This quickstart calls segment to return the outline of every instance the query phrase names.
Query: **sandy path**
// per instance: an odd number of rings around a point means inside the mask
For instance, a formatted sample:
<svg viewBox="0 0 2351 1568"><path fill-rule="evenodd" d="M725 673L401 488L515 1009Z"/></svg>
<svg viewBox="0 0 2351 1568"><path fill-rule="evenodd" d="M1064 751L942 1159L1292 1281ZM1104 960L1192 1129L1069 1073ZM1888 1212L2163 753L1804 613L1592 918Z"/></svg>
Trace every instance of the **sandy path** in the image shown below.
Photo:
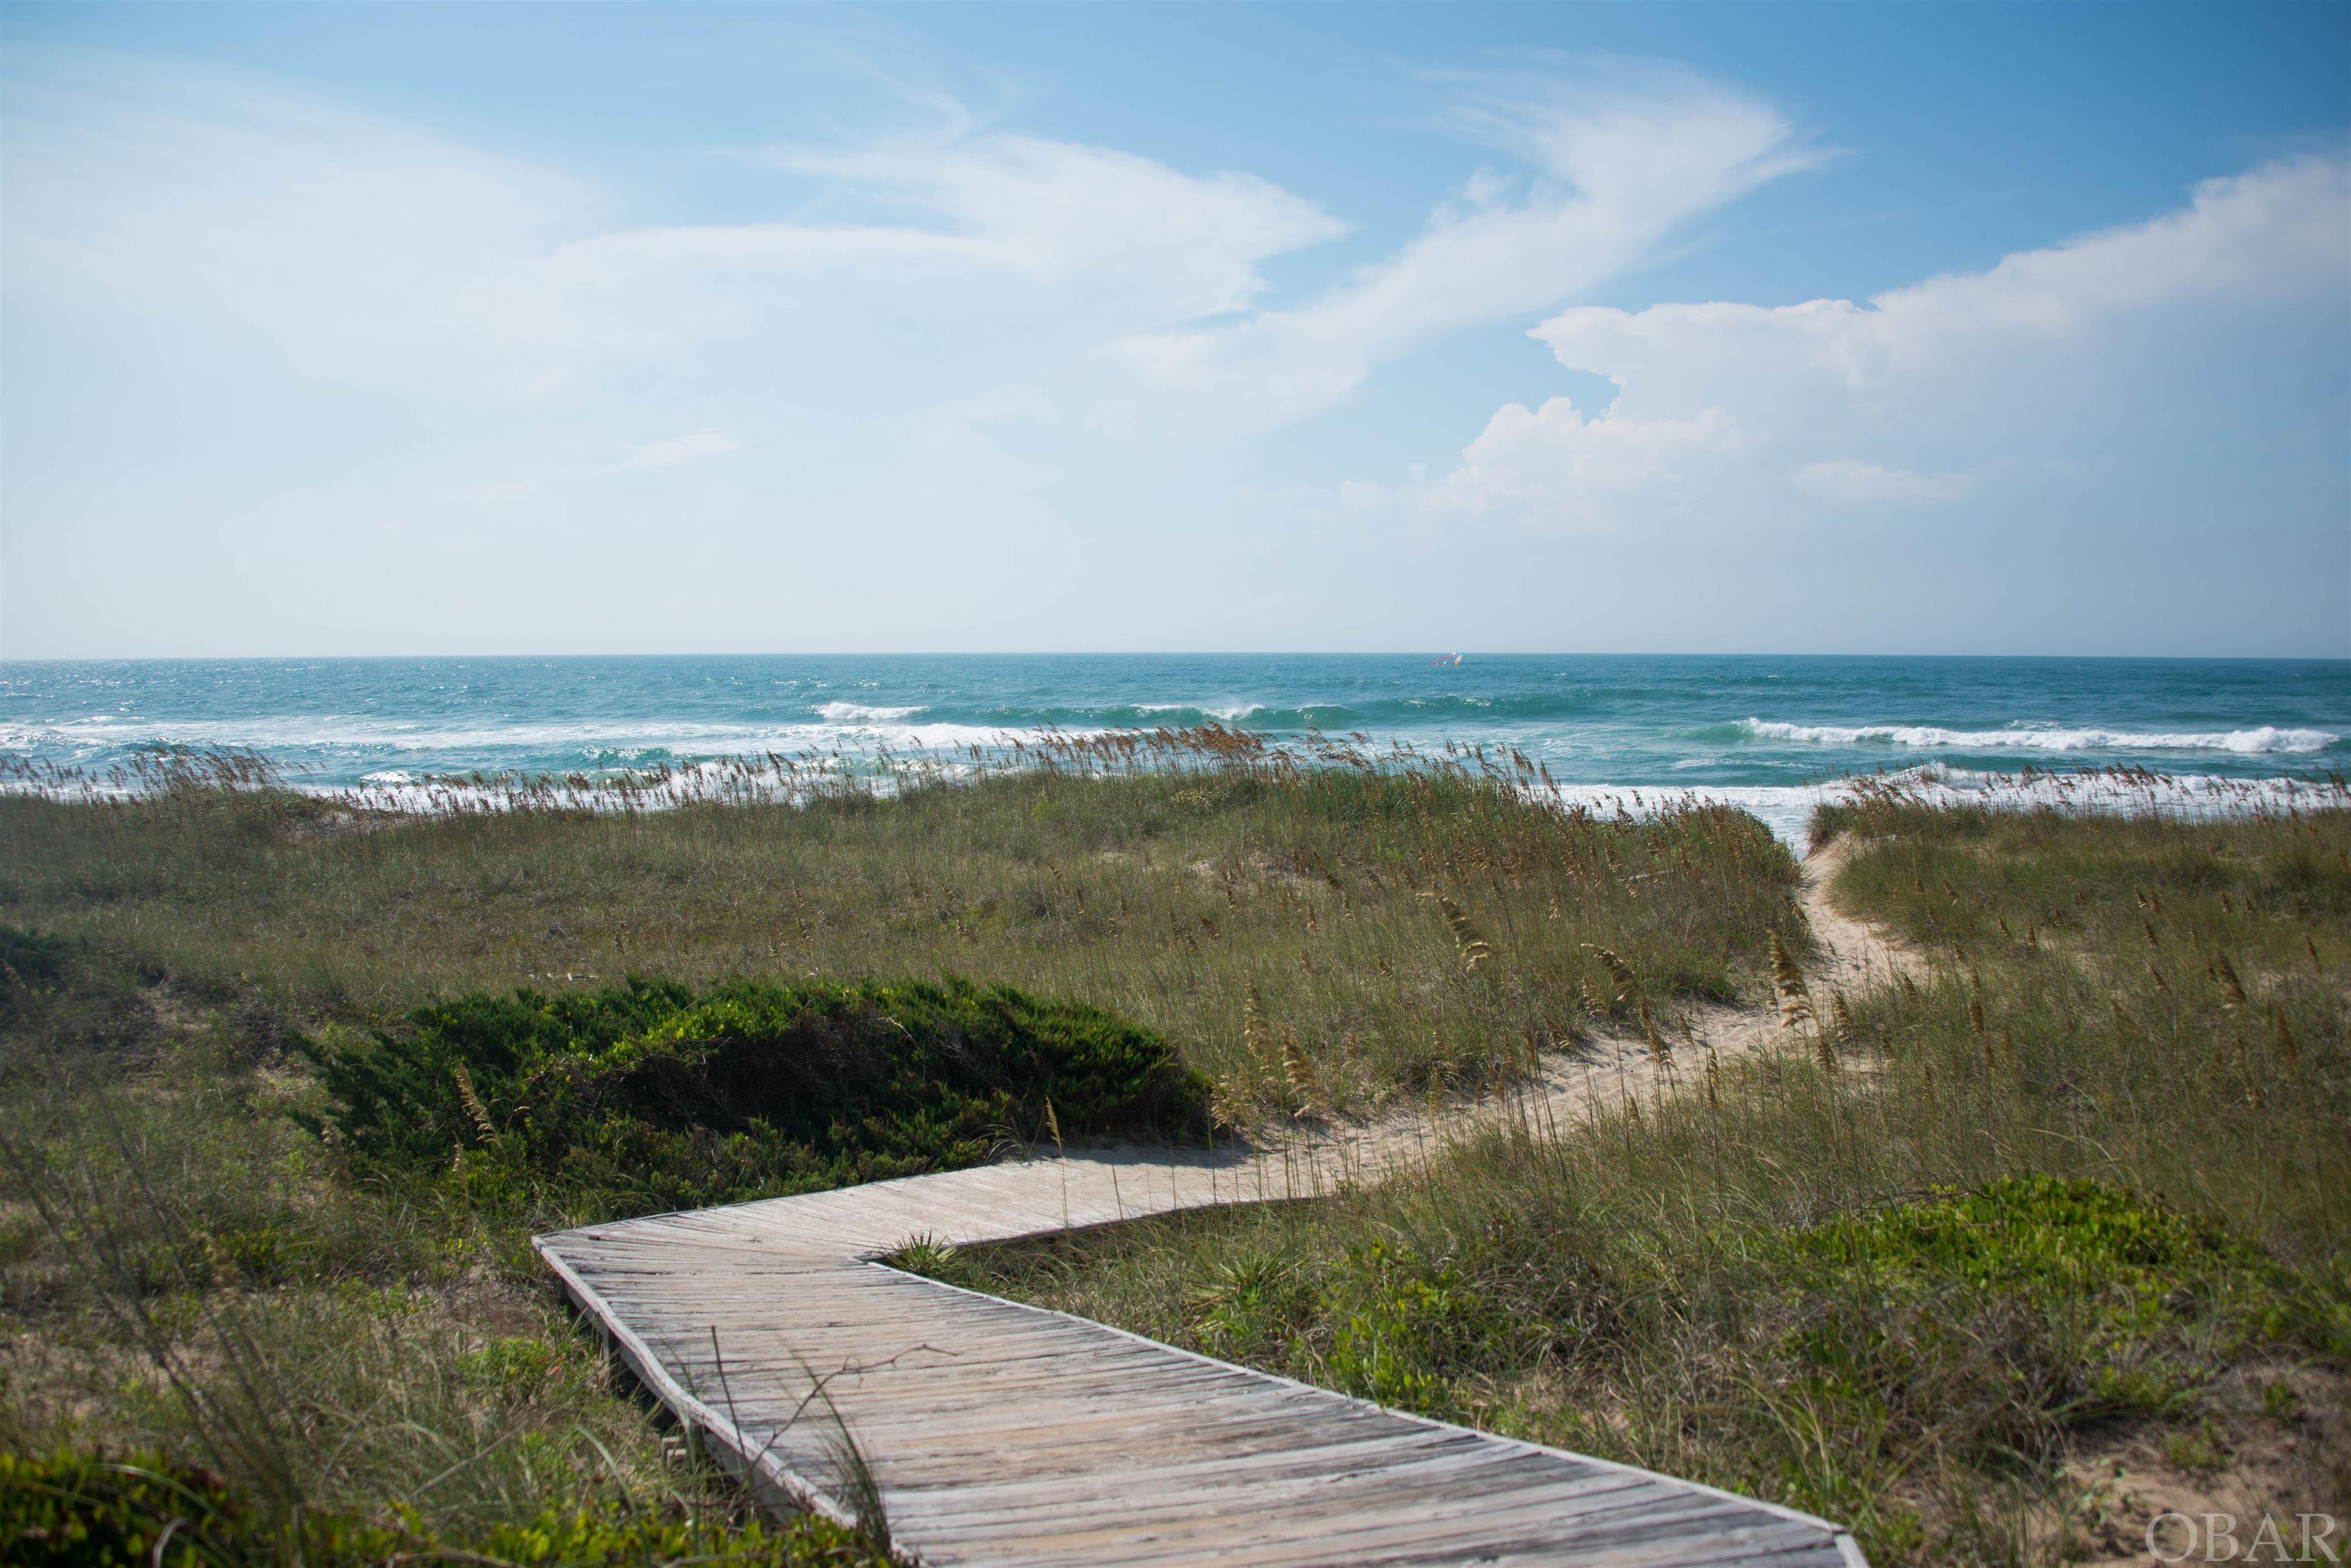
<svg viewBox="0 0 2351 1568"><path fill-rule="evenodd" d="M1397 1110L1382 1116L1311 1124L1268 1137L1257 1157L1268 1169L1249 1172L1249 1180L1272 1180L1282 1192L1320 1192L1337 1180L1365 1180L1426 1158L1434 1143L1485 1124L1525 1123L1544 1130L1572 1125L1599 1108L1634 1099L1646 1103L1659 1092L1687 1085L1710 1049L1719 1062L1751 1055L1788 1040L1777 999L1761 983L1751 1004L1703 1004L1658 1019L1661 1035L1672 1053L1669 1061L1655 1057L1645 1036L1613 1033L1593 1036L1576 1050L1547 1059L1539 1080L1498 1099L1449 1105L1434 1129L1422 1111ZM1849 841L1841 836L1803 860L1798 902L1819 946L1805 975L1815 1003L1825 1012L1832 989L1851 993L1925 969L1923 959L1898 938L1835 907L1829 888L1850 855Z"/></svg>
<svg viewBox="0 0 2351 1568"><path fill-rule="evenodd" d="M1290 1129L1273 1138L1217 1149L1107 1148L591 1228L537 1239L565 1290L650 1387L760 1495L848 1518L860 1493L837 1436L845 1425L868 1461L897 1547L924 1563L1108 1568L1113 1564L1779 1563L1851 1568L1863 1562L1848 1533L1824 1521L1650 1472L1439 1423L1161 1345L1101 1324L943 1285L874 1261L917 1235L967 1245L1238 1202L1310 1196L1426 1160L1436 1141L1493 1118L1563 1126L1599 1105L1662 1090L1696 1069L1690 1045L1734 1057L1772 1042L1778 1012L1760 1005L1701 1009L1677 1063L1656 1060L1644 1040L1603 1039L1554 1061L1504 1099L1447 1110L1435 1129L1413 1113ZM1822 945L1821 977L1851 985L1898 960L1881 936L1828 905L1825 886L1842 860L1834 846L1807 862L1802 900ZM810 1391L820 1382L840 1422L811 1418Z"/></svg>

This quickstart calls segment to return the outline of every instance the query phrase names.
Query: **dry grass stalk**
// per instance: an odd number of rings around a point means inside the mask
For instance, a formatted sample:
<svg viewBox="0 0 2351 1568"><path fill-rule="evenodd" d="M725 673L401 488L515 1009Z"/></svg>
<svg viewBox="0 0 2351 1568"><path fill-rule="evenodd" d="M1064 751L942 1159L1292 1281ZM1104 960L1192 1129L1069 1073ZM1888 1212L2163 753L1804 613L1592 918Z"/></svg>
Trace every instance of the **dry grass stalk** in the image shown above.
<svg viewBox="0 0 2351 1568"><path fill-rule="evenodd" d="M1835 1038L1838 1044L1848 1049L1858 1047L1862 1042L1861 1033L1843 990L1833 988L1831 994L1831 1013Z"/></svg>
<svg viewBox="0 0 2351 1568"><path fill-rule="evenodd" d="M1775 929L1769 935L1775 993L1780 1000L1782 1026L1792 1026L1803 1021L1816 1021L1817 1017L1802 967L1789 951Z"/></svg>
<svg viewBox="0 0 2351 1568"><path fill-rule="evenodd" d="M1615 1000L1621 1002L1630 998L1639 988L1635 971L1618 953L1609 947L1585 943L1585 947L1604 966L1618 988Z"/></svg>
<svg viewBox="0 0 2351 1568"><path fill-rule="evenodd" d="M1263 1021L1262 998L1258 987L1252 983L1245 997L1243 1026L1244 1043L1249 1059L1257 1065L1262 1080L1270 1087L1279 1082L1282 1075L1282 1066L1277 1043Z"/></svg>
<svg viewBox="0 0 2351 1568"><path fill-rule="evenodd" d="M1638 1012L1639 1019L1652 1059L1661 1066L1670 1066L1673 1057L1671 1048L1662 1037L1656 1026L1647 999L1645 996L1640 999Z"/></svg>
<svg viewBox="0 0 2351 1568"><path fill-rule="evenodd" d="M2298 1044L2282 1008L2273 1003L2271 1009L2274 1030L2275 1044L2278 1053L2287 1065L2289 1071L2299 1082L2301 1075L2301 1062Z"/></svg>
<svg viewBox="0 0 2351 1568"><path fill-rule="evenodd" d="M1281 1032L1281 1055L1286 1082L1301 1112L1315 1106L1322 1099L1311 1061L1290 1029L1285 1025Z"/></svg>
<svg viewBox="0 0 2351 1568"><path fill-rule="evenodd" d="M1466 973L1473 974L1482 966L1495 958L1494 949L1484 938L1462 906L1447 896L1437 894L1437 901L1449 926Z"/></svg>
<svg viewBox="0 0 2351 1568"><path fill-rule="evenodd" d="M486 1144L495 1143L496 1136L496 1129L486 1107L478 1096L473 1079L466 1066L461 1063L455 1067L454 1075L461 1102L482 1141Z"/></svg>
<svg viewBox="0 0 2351 1568"><path fill-rule="evenodd" d="M2225 1001L2231 1010L2242 1013L2250 1011L2250 1004L2247 993L2231 962L2224 952L2215 951L2212 968L2223 992Z"/></svg>

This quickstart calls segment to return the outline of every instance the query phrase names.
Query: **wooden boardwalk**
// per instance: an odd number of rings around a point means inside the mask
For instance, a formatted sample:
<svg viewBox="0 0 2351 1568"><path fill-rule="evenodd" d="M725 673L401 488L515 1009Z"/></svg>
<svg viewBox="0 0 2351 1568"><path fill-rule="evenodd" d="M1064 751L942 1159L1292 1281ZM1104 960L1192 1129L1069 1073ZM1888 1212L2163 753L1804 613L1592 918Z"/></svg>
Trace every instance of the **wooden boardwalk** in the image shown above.
<svg viewBox="0 0 2351 1568"><path fill-rule="evenodd" d="M848 1430L878 1481L895 1546L924 1563L1083 1568L1187 1564L1792 1564L1867 1568L1847 1532L1819 1519L1646 1471L1435 1422L1153 1343L1102 1324L908 1276L873 1260L917 1237L970 1245L1207 1206L1307 1197L1420 1164L1429 1130L1405 1117L1253 1149L1096 1151L580 1228L536 1241L565 1288L648 1386L765 1498L850 1519L857 1491L839 1439ZM1667 1070L1632 1041L1602 1041L1510 1103L1455 1113L1448 1126L1497 1116L1536 1136L1553 1134L1597 1104L1657 1092ZM1825 856L1807 863L1804 904L1831 978L1855 986L1908 959L1825 903ZM1711 1009L1698 1032L1726 1057L1761 1048L1774 1028L1770 1009Z"/></svg>
<svg viewBox="0 0 2351 1568"><path fill-rule="evenodd" d="M878 1479L895 1544L923 1563L1102 1568L1129 1564L1674 1564L1769 1563L1858 1568L1863 1560L1844 1531L1808 1516L1648 1472L1430 1421L1154 1343L1104 1325L910 1276L871 1260L919 1235L966 1244L1087 1227L1182 1208L1312 1194L1335 1180L1376 1176L1411 1145L1373 1131L1358 1137L1238 1155L1123 1150L1004 1165L583 1228L538 1239L539 1253L648 1386L764 1496L846 1518L855 1506L838 1435L845 1425Z"/></svg>

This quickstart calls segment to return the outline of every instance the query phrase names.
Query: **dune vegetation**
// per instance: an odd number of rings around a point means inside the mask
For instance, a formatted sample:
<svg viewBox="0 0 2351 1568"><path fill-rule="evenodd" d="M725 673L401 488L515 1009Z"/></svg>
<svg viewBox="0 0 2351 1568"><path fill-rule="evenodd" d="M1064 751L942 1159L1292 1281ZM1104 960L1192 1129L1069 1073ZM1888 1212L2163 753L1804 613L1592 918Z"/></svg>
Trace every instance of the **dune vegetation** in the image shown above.
<svg viewBox="0 0 2351 1568"><path fill-rule="evenodd" d="M1696 808L1638 822L1562 817L1541 804L1531 769L1474 758L1295 760L1221 732L1029 758L1019 769L957 785L906 770L872 787L781 769L674 810L575 810L535 785L455 793L443 813L403 818L281 790L249 759L175 762L130 800L1 796L0 1308L9 1347L0 1444L17 1454L0 1528L56 1531L60 1510L118 1542L153 1540L165 1498L187 1504L172 1549L208 1563L291 1553L314 1563L445 1549L522 1561L664 1560L711 1551L776 1563L850 1561L872 1547L820 1521L745 1536L731 1490L624 1392L554 1304L527 1237L568 1222L907 1174L1087 1135L1166 1136L1479 1090L1625 1009L1611 965L1639 965L1666 996L1724 997L1756 985L1774 937L1802 946L1792 857L1749 818Z"/></svg>
<svg viewBox="0 0 2351 1568"><path fill-rule="evenodd" d="M1876 1563L2055 1562L2143 1552L2147 1521L2169 1500L2220 1495L2241 1513L2341 1511L2351 1484L2351 815L2339 810L2200 823L1921 807L1891 789L1822 814L1815 832L1856 840L1835 896L1916 944L1920 977L1852 994L1788 987L1781 1051L1687 1079L1683 1092L1594 1111L1587 1125L1555 1140L1525 1127L1457 1145L1416 1177L1313 1202L1212 1212L908 1261L927 1272L1403 1406L1703 1479L1852 1522Z"/></svg>
<svg viewBox="0 0 2351 1568"><path fill-rule="evenodd" d="M1569 1042L1618 996L1607 954L1638 972L1657 997L1732 998L1767 966L1773 936L1802 950L1793 857L1750 816L1725 808L1686 806L1637 821L1559 815L1524 759L1377 755L1335 746L1304 760L1246 734L1212 729L1028 749L1019 767L966 788L910 764L877 779L750 771L674 810L572 810L528 783L452 795L448 812L404 820L273 789L211 788L220 774L256 778L234 761L173 774L144 800L89 806L0 796L0 918L120 949L288 1037L311 1018L387 1025L423 1002L474 990L562 989L643 977L698 986L740 978L889 982L956 976L1097 1005L1165 1038L1238 1120L1299 1109L1302 1093L1353 1109L1398 1092L1485 1082L1537 1041ZM1465 975L1457 956L1457 917L1498 956L1490 975ZM1262 1032L1244 1027L1254 996Z"/></svg>
<svg viewBox="0 0 2351 1568"><path fill-rule="evenodd" d="M1876 1562L2041 1562L2127 1534L2129 1504L2098 1467L2149 1443L2180 1474L2229 1478L2291 1437L2295 1458L2262 1483L2340 1497L2350 1335L2351 812L2197 824L1929 810L1886 791L1821 819L1857 845L1836 894L1923 954L1911 981L1840 994L1805 987L1796 860L1749 816L1686 803L1635 820L1561 812L1523 758L1270 750L1249 737L1210 731L1065 743L957 783L913 768L863 782L780 761L668 809L474 780L422 818L291 794L246 765L179 768L135 800L0 796L0 1540L61 1542L76 1529L141 1562L172 1517L169 1561L343 1563L453 1552L515 1563L880 1561L871 1534L817 1519L749 1529L739 1494L631 1393L555 1303L527 1239L554 1225L946 1167L1088 1136L1187 1139L1340 1115L1425 1114L1608 1031L1640 1038L1704 1003L1784 1008L1781 1050L1713 1071L1684 1051L1674 1087L1561 1129L1504 1128L1375 1189L917 1260L925 1270L1398 1405L1690 1475L1854 1521Z"/></svg>

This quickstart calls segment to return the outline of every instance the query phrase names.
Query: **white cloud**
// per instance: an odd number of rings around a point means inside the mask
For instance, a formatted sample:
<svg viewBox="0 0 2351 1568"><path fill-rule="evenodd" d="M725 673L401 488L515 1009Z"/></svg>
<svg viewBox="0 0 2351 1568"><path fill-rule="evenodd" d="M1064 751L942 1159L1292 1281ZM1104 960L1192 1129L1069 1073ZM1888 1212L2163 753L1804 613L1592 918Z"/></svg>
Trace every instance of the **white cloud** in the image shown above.
<svg viewBox="0 0 2351 1568"><path fill-rule="evenodd" d="M1865 305L1825 298L1781 308L1733 304L1662 304L1636 313L1589 307L1562 312L1535 329L1565 367L1606 374L1625 389L1625 413L1687 405L1718 382L1764 382L1798 400L1789 413L1807 418L1825 401L1846 405L1906 379L1943 375L1960 359L2066 342L2098 326L2145 310L2179 311L2201 301L2260 303L2266 297L2341 288L2351 239L2351 163L2337 156L2283 162L2199 185L2189 207L2138 225L2098 233L2045 249L2017 253L1983 273L1949 275L1877 296Z"/></svg>
<svg viewBox="0 0 2351 1568"><path fill-rule="evenodd" d="M1691 455L1736 451L1742 441L1734 421L1720 409L1702 409L1687 419L1638 422L1585 417L1567 398L1553 398L1535 411L1515 403L1500 409L1464 454L1462 466L1424 496L1423 510L1478 516L1502 512L1531 525L1552 529L1591 528L1608 525L1610 498L1629 492L1667 490Z"/></svg>
<svg viewBox="0 0 2351 1568"><path fill-rule="evenodd" d="M1193 174L1113 148L970 131L932 143L758 153L747 179L778 208L856 215L646 227L619 221L613 194L565 172L258 82L80 57L9 93L7 283L11 295L101 315L134 308L256 334L303 377L490 400L532 397L627 363L729 349L758 337L796 344L896 325L945 358L967 337L1022 345L1034 359L1249 306L1267 287L1258 267L1266 257L1335 236L1344 226L1307 201L1247 173Z"/></svg>
<svg viewBox="0 0 2351 1568"><path fill-rule="evenodd" d="M947 141L831 152L797 149L770 150L758 160L771 166L824 179L864 200L902 202L931 221L927 229L871 226L841 231L883 246L935 246L964 262L1051 287L1113 287L1145 319L1178 321L1244 309L1268 287L1256 265L1264 258L1336 237L1346 226L1309 202L1253 175L1228 172L1194 177L1130 152L996 131L964 135Z"/></svg>
<svg viewBox="0 0 2351 1568"><path fill-rule="evenodd" d="M2144 223L2011 256L1983 273L1948 275L1856 303L1825 298L1779 308L1731 303L1662 304L1641 310L1572 308L1534 329L1565 368L1606 376L1621 390L1605 410L1588 418L1555 401L1536 415L1515 404L1499 411L1452 474L1421 497L1426 511L1512 514L1530 524L1643 523L1698 509L1722 520L1795 517L1798 497L1861 507L1957 502L1978 491L1987 471L2103 460L2145 438L2128 413L2170 376L2174 401L2198 380L2186 364L2217 337L2246 369L2303 347L2295 336L2311 309L2337 310L2351 267L2351 160L2311 156L2199 184L2188 207Z"/></svg>
<svg viewBox="0 0 2351 1568"><path fill-rule="evenodd" d="M1269 308L1268 259L1339 237L1348 225L1311 202L1246 172L1189 172L1129 152L978 127L957 110L929 136L826 150L775 146L743 154L754 213L763 192L779 216L651 226L623 221L617 194L590 179L254 81L83 57L11 93L6 286L12 297L107 319L141 310L183 328L201 321L265 345L298 377L486 404L572 404L616 386L637 366L761 361L771 384L842 401L863 377L924 386L952 405L1018 382L1099 434L1140 440L1264 429L1329 404L1385 362L1464 326L1531 315L1643 261L1693 218L1815 157L1775 108L1673 67L1553 59L1516 73L1466 73L1433 81L1443 127L1509 154L1510 167L1480 169L1402 246L1300 305Z"/></svg>
<svg viewBox="0 0 2351 1568"><path fill-rule="evenodd" d="M590 471L601 475L662 469L739 451L741 444L722 431L707 430L692 434L628 446L625 458L611 464L599 466Z"/></svg>
<svg viewBox="0 0 2351 1568"><path fill-rule="evenodd" d="M1458 201L1438 208L1415 239L1302 308L1265 311L1241 323L1132 336L1117 347L1121 360L1151 381L1196 399L1188 417L1208 429L1256 429L1297 418L1347 394L1379 366L1452 329L1538 311L1642 262L1688 221L1775 177L1818 161L1779 111L1759 99L1682 69L1618 61L1556 68L1547 74L1463 75L1447 79L1461 99L1448 117L1457 127L1528 160L1533 172L1517 189L1489 169L1477 172Z"/></svg>
<svg viewBox="0 0 2351 1568"><path fill-rule="evenodd" d="M540 498L545 487L540 480L523 478L476 482L457 486L433 495L429 498L435 504L461 507L490 507L533 504Z"/></svg>
<svg viewBox="0 0 2351 1568"><path fill-rule="evenodd" d="M1795 471L1794 482L1801 490L1822 498L1855 505L1899 504L1955 501L1965 496L1974 482L1971 476L1962 473L1922 475L1897 468L1889 468L1854 458L1839 458L1807 464Z"/></svg>
<svg viewBox="0 0 2351 1568"><path fill-rule="evenodd" d="M233 78L118 61L76 60L29 83L9 85L5 287L13 298L100 317L154 315L180 330L224 328L259 339L295 373L307 378L477 392L486 379L511 389L559 344L570 357L600 348L596 322L576 318L527 279L532 262L563 232L593 223L599 203L590 189L553 171L478 151L425 131Z"/></svg>
<svg viewBox="0 0 2351 1568"><path fill-rule="evenodd" d="M1912 539L1956 538L1982 561L1994 528L2041 529L2003 568L2002 591L2038 569L2073 512L2119 511L2137 472L2157 508L2332 542L2340 537L2347 220L2343 162L2308 159L2208 185L2179 213L1855 303L1660 305L1638 312L1560 308L1684 243L1728 202L1821 156L1770 103L1667 67L1562 61L1432 80L1443 128L1476 141L1451 197L1353 269L1299 285L1343 219L1259 177L992 128L946 104L930 138L709 155L633 146L622 172L519 155L262 81L18 49L10 57L0 270L7 303L9 637L26 653L210 645L217 624L266 629L274 647L468 645L512 575L559 570L577 591L518 639L563 643L583 604L635 606L661 584L675 627L713 624L712 601L736 605L744 638L981 643L1013 634L995 603L1054 595L1100 605L1067 639L1249 642L1265 601L1226 581L1317 582L1298 634L1377 642L1517 596L1519 635L1543 641L1564 572L1591 601L1611 560L1630 583L1685 566L1694 540L1727 587L1695 641L1719 646L1749 596L1729 558L1902 505ZM1331 455L1405 445L1449 380L1405 388L1377 422L1334 421L1286 443L1173 439L1260 432L1340 402L1381 368L1472 325L1537 320L1559 361L1617 382L1615 401L1512 402L1433 477ZM903 616L778 603L775 581L868 573L879 559L908 579ZM1432 529L1399 526L1412 517L1573 538L1522 540L1507 581ZM488 566L429 623L441 549L475 550ZM1332 552L1306 537L1345 516L1354 549ZM1196 586L1135 597L1092 591L1103 580ZM389 563L351 543L398 528L403 548ZM283 620L283 604L338 605L312 626Z"/></svg>

